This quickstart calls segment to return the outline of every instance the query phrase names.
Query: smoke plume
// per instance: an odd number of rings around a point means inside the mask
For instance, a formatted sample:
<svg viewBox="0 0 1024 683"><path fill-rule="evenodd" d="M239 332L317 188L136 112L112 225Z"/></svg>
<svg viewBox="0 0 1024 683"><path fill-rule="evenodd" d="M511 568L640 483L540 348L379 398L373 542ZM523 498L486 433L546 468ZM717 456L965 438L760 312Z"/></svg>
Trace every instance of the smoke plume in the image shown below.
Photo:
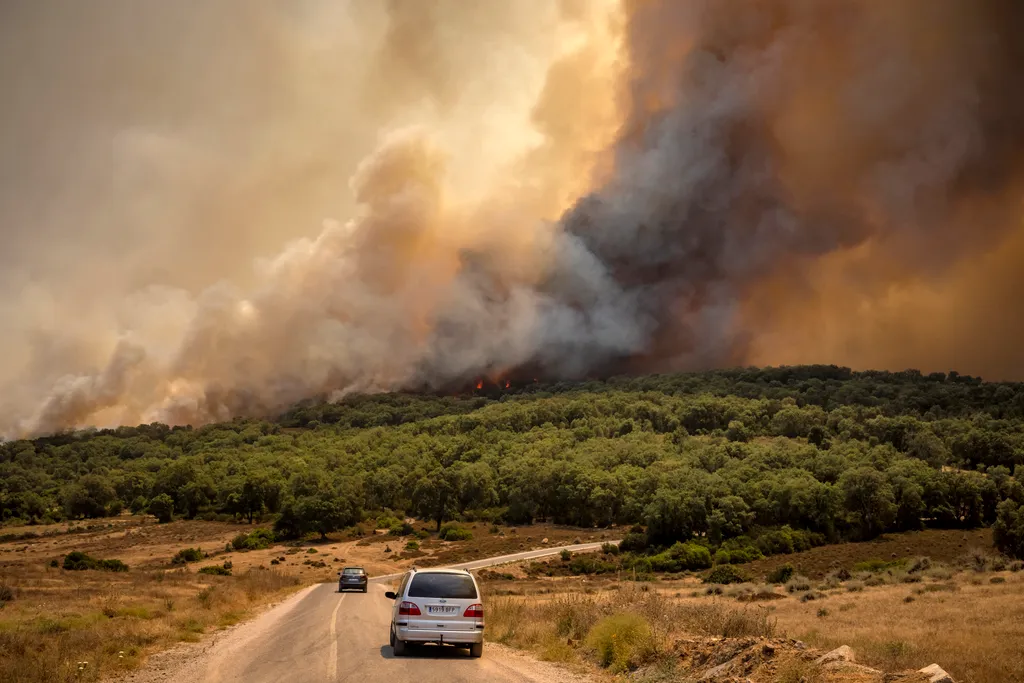
<svg viewBox="0 0 1024 683"><path fill-rule="evenodd" d="M560 379L605 372L692 369L746 363L836 362L861 367L955 369L999 379L1024 377L1017 341L1024 328L1024 311L1012 294L1024 283L1024 93L1016 84L1024 64L1024 12L1014 0L908 0L904 2L765 0L484 1L438 0L170 3L153 0L38 3L16 0L0 7L0 81L6 106L0 110L0 322L0 433L11 436L79 426L155 421L190 423L272 413L308 396L444 386L523 371Z"/></svg>

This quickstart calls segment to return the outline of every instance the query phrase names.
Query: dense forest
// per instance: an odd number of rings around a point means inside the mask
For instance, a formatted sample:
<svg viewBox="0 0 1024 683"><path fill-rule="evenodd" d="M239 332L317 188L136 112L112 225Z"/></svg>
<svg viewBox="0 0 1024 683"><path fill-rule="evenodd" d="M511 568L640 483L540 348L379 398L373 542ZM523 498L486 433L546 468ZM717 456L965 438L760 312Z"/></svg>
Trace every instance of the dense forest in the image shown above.
<svg viewBox="0 0 1024 683"><path fill-rule="evenodd" d="M77 432L0 443L0 513L6 522L39 522L147 511L161 518L276 519L280 530L296 535L337 530L381 511L406 513L441 524L449 520L486 520L525 525L537 520L584 526L643 525L652 548L688 540L745 557L743 547L774 551L774 538L789 546L871 538L887 531L937 527L970 527L996 523L996 538L1005 551L1015 552L1024 534L1024 383L988 383L958 374L859 372L832 366L803 366L620 378L582 383L491 384L457 396L394 394L352 397L340 403L309 401L272 420L240 420L194 428L156 424Z"/></svg>

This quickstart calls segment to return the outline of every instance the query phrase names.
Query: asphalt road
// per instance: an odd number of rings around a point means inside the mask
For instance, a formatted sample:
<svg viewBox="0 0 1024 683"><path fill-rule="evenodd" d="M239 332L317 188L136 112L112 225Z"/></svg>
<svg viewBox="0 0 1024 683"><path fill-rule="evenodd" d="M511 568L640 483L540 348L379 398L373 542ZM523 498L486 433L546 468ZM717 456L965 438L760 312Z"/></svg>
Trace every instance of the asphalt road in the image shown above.
<svg viewBox="0 0 1024 683"><path fill-rule="evenodd" d="M204 683L400 683L407 681L421 683L562 683L566 678L553 676L549 669L495 655L485 646L483 659L471 659L466 651L450 647L425 646L412 649L410 656L395 658L388 642L391 602L384 595L395 575L373 577L367 593L338 593L336 584L322 584L306 590L294 600L253 623L225 651L216 653L203 675L197 677ZM461 564L453 567L471 569L554 555L565 549L576 551L594 550L602 545L597 543L544 549Z"/></svg>

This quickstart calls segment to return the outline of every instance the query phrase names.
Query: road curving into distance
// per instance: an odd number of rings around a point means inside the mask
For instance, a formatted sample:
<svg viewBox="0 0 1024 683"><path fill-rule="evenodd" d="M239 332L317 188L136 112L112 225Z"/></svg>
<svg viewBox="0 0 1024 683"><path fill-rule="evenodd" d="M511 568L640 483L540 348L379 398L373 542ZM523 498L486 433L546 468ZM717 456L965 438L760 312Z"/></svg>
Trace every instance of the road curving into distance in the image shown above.
<svg viewBox="0 0 1024 683"><path fill-rule="evenodd" d="M488 644L481 659L471 659L464 650L448 647L427 646L412 649L409 656L396 659L388 642L392 602L383 595L398 574L371 577L368 593L337 593L337 583L310 586L250 623L244 624L221 642L214 644L197 662L175 672L174 680L202 683L396 683L569 683L576 678L558 667L534 661ZM598 550L604 543L590 543L529 551L448 566L471 570L555 555L564 550L579 552Z"/></svg>

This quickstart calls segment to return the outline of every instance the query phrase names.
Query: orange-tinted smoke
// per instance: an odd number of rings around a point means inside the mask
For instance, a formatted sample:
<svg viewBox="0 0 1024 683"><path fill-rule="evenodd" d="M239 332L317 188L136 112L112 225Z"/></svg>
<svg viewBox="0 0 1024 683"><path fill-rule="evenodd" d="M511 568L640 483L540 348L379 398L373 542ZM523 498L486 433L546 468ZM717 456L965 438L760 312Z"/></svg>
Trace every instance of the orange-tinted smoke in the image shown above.
<svg viewBox="0 0 1024 683"><path fill-rule="evenodd" d="M1017 35L1024 25L1024 10L1018 2L965 0L827 3L751 0L696 3L640 0L627 3L629 118L616 148L616 173L602 189L582 199L564 221L568 231L606 266L619 289L637 304L632 324L646 333L645 349L622 358L608 358L606 368L652 371L754 363L832 362L868 367L984 372L989 378L1024 378L1024 364L1012 335L1024 319L1024 308L1000 306L988 296L1007 287L1019 257L1024 129L1024 94L1016 84L1024 59ZM957 321L968 312L988 323L968 332ZM993 340L986 330L1003 330Z"/></svg>
<svg viewBox="0 0 1024 683"><path fill-rule="evenodd" d="M862 367L949 369L996 378L1024 378L1017 340L1024 329L1024 308L1015 303L1022 263L1024 73L1024 8L1012 0L932 0L817 2L798 0L562 0L394 0L385 4L312 0L294 8L264 0L194 14L155 0L140 0L127 20L114 0L56 1L45 10L14 0L0 25L0 41L19 57L0 64L0 78L13 97L0 113L5 129L0 167L13 182L0 188L0 293L0 434L21 435L82 426L157 420L179 424L272 414L305 397L339 398L352 392L471 387L478 381L575 378L624 371L663 371L751 363L835 362Z"/></svg>

